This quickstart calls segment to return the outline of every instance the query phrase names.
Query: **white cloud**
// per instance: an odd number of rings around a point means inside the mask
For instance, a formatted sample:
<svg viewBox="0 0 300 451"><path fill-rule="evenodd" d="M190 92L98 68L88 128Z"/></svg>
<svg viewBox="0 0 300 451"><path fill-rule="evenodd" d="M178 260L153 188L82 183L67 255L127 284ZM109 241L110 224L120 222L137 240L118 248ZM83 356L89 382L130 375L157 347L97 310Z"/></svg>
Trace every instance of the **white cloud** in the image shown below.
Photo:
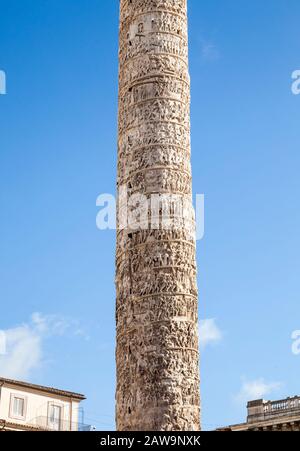
<svg viewBox="0 0 300 451"><path fill-rule="evenodd" d="M39 366L42 356L42 338L34 329L28 325L24 325L19 327L14 328L4 331L6 338L6 353L0 356L0 376L5 377L18 379L27 378L32 370Z"/></svg>
<svg viewBox="0 0 300 451"><path fill-rule="evenodd" d="M235 400L238 402L245 403L249 401L260 399L264 399L264 397L281 388L282 383L278 382L267 382L262 378L261 378L251 381L244 380L241 388L239 392L235 397Z"/></svg>
<svg viewBox="0 0 300 451"><path fill-rule="evenodd" d="M199 323L199 339L200 347L203 348L207 346L209 344L217 343L221 341L223 337L223 335L221 331L217 325L215 319L204 319L206 320L201 320Z"/></svg>
<svg viewBox="0 0 300 451"><path fill-rule="evenodd" d="M201 40L200 42L201 46L201 56L203 60L208 61L215 61L219 59L220 55L219 51L217 47L213 42L202 39Z"/></svg>
<svg viewBox="0 0 300 451"><path fill-rule="evenodd" d="M2 331L2 334L5 338L5 353L2 352L0 356L0 377L5 377L15 379L26 379L30 377L33 371L42 365L43 361L43 345L46 339L56 336L62 336L68 333L73 335L77 335L76 331L78 328L78 322L74 320L70 320L56 315L43 315L40 313L33 313L28 323L9 329ZM73 331L76 326L77 329Z"/></svg>
<svg viewBox="0 0 300 451"><path fill-rule="evenodd" d="M31 319L34 326L40 333L48 335L48 334L61 336L65 334L72 325L74 325L75 321L54 315L46 315L46 316L36 312L32 314Z"/></svg>

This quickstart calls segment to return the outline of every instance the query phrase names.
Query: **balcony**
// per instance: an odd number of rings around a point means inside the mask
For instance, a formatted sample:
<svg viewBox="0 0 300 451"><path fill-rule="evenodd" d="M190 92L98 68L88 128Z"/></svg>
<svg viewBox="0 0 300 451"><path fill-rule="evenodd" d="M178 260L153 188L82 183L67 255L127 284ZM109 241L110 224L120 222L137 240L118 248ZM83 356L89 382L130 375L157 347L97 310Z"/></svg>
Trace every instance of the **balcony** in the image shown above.
<svg viewBox="0 0 300 451"><path fill-rule="evenodd" d="M31 421L30 425L34 426L42 430L49 431L77 431L85 432L86 431L91 431L94 429L89 425L77 422L72 422L69 420L59 420L54 422L50 422L48 417L44 416L40 416Z"/></svg>

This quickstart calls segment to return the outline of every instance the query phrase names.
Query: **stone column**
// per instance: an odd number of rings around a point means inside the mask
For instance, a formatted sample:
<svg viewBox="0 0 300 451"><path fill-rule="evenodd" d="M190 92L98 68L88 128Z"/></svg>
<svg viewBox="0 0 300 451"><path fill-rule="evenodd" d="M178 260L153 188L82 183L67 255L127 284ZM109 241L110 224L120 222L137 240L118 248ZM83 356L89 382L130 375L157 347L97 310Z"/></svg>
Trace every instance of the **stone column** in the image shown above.
<svg viewBox="0 0 300 451"><path fill-rule="evenodd" d="M188 65L187 12L187 0L120 0L119 88L118 165L118 192L119 196L116 264L117 318L117 346L116 353L117 371L116 412L117 430L122 431L194 431L200 429L198 325L195 242L193 234L194 218L191 212L192 196L190 157L190 90ZM166 211L170 221L165 221ZM125 219L129 213L129 224Z"/></svg>

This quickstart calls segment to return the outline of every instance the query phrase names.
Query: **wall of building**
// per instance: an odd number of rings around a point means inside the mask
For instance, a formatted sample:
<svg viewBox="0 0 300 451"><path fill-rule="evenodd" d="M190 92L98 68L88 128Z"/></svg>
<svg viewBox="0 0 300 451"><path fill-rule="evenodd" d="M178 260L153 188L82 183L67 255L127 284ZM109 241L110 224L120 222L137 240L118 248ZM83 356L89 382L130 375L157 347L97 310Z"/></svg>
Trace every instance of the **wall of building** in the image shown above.
<svg viewBox="0 0 300 451"><path fill-rule="evenodd" d="M232 425L217 430L222 431L300 431L300 397L296 396L292 398L291 397L277 401L265 401L262 399L248 402L247 408L248 412L247 423Z"/></svg>
<svg viewBox="0 0 300 451"><path fill-rule="evenodd" d="M62 407L61 416L62 430L76 430L76 426L78 423L79 401L58 395L23 387L19 389L18 387L11 385L5 385L0 388L0 419L12 423L34 425L44 428L50 427L48 419L51 404L52 404ZM12 409L13 395L20 397L25 398L25 417L21 419L13 415Z"/></svg>

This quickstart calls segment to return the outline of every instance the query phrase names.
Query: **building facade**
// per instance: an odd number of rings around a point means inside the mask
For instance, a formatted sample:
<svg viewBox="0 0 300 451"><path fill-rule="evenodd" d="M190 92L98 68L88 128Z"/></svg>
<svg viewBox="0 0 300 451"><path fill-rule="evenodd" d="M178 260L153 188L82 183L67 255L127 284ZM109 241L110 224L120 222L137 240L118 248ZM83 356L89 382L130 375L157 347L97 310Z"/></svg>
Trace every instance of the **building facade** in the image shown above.
<svg viewBox="0 0 300 451"><path fill-rule="evenodd" d="M276 401L270 401L258 400L249 402L247 406L248 410L247 422L245 423L234 425L218 430L225 431L300 431L300 397L296 396L297 397Z"/></svg>
<svg viewBox="0 0 300 451"><path fill-rule="evenodd" d="M117 365L116 414L117 427L118 431L194 431L200 429L199 360L198 343L198 311L195 245L190 154L190 86L188 53L187 0L120 0L119 77L118 191L116 273Z"/></svg>
<svg viewBox="0 0 300 451"><path fill-rule="evenodd" d="M43 386L1 378L0 379L0 431L21 431L25 430L42 431L76 431L84 429L79 421L79 403L86 398L80 394Z"/></svg>

